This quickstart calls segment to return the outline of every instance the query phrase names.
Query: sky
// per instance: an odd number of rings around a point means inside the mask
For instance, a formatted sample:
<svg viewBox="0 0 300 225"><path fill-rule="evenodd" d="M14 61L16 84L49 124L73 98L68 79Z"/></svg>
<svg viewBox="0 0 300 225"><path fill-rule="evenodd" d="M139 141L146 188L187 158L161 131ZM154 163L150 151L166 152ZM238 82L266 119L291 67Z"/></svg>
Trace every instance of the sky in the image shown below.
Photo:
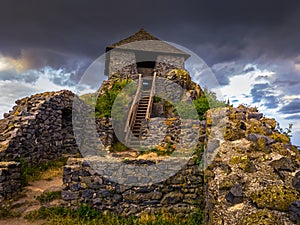
<svg viewBox="0 0 300 225"><path fill-rule="evenodd" d="M8 111L13 105L16 99L36 93L46 91L66 89L74 90L87 67L98 57L104 53L105 47L126 37L136 32L142 27L160 39L181 45L197 54L209 67L215 75L224 98L228 99L236 106L243 103L256 107L268 117L275 117L283 128L288 127L289 122L293 124L293 143L300 146L300 1L296 0L283 1L275 0L233 0L157 1L115 1L53 0L49 1L31 0L24 1L12 0L2 0L0 10L0 115Z"/></svg>

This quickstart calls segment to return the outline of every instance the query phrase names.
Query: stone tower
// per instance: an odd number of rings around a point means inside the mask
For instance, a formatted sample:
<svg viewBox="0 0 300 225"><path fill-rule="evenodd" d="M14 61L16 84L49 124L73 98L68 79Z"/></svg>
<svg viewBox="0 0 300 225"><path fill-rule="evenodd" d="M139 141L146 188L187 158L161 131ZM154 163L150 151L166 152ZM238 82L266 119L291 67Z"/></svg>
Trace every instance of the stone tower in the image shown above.
<svg viewBox="0 0 300 225"><path fill-rule="evenodd" d="M184 63L186 59L190 57L190 55L183 51L161 40L149 33L144 29L140 29L138 32L118 42L111 45L106 48L106 57L105 74L110 78L112 75L117 74L121 77L140 73L144 76L152 76L154 71L159 74L171 69L184 69Z"/></svg>

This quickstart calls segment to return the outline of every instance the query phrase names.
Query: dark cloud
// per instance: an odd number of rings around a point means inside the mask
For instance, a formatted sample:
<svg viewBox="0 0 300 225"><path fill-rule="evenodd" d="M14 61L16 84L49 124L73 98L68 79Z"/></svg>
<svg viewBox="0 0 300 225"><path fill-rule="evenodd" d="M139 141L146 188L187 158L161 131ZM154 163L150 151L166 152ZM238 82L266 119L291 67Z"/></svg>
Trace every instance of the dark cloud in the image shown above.
<svg viewBox="0 0 300 225"><path fill-rule="evenodd" d="M213 73L215 74L218 81L220 85L228 85L230 80L230 77L243 73L244 69L244 65L243 64L239 64L235 62L231 62L229 63L222 63L216 64L211 67Z"/></svg>
<svg viewBox="0 0 300 225"><path fill-rule="evenodd" d="M68 54L70 58L75 55L90 58L94 58L102 53L107 45L131 34L142 26L162 39L181 44L193 50L206 60L210 64L232 60L243 57L255 58L262 55L282 55L287 56L298 54L300 49L298 20L300 20L299 7L300 2L296 0L291 0L286 3L278 0L248 1L231 0L227 1L191 1L187 2L176 0L171 3L164 1L99 1L93 0L87 1L75 0L71 1L63 0L56 0L45 2L34 0L23 1L11 0L1 1L0 15L0 27L1 31L0 44L1 53L17 56L21 54L19 50L28 48L49 49L61 53ZM63 64L64 61L57 61L56 64Z"/></svg>
<svg viewBox="0 0 300 225"><path fill-rule="evenodd" d="M264 97L265 103L264 101L264 106L269 109L274 109L278 108L279 104L279 100L277 96L275 96L269 95L271 96L266 96Z"/></svg>
<svg viewBox="0 0 300 225"><path fill-rule="evenodd" d="M286 105L284 106L280 109L279 110L280 113L287 114L293 114L300 113L300 98L297 98L295 99Z"/></svg>
<svg viewBox="0 0 300 225"><path fill-rule="evenodd" d="M78 82L88 65L104 52L106 46L132 34L142 27L161 39L183 45L198 54L212 69L221 85L228 85L232 76L253 71L255 67L245 67L249 62L268 69L273 68L277 75L276 82L274 84L286 89L288 94L299 92L300 80L299 72L292 69L293 65L287 63L299 60L298 56L300 51L300 27L298 23L300 19L300 0L291 0L285 3L279 0L249 1L232 0L224 1L199 1L193 0L188 2L176 0L171 2L157 0L149 1L110 1L54 0L46 2L35 0L20 1L14 0L3 0L0 6L0 54L17 59L23 58L27 60L28 69L42 69L47 66L57 70L61 68L66 73L71 74L67 83L70 84ZM264 93L258 87L253 89L254 102L260 101ZM58 77L52 79L57 84L65 84L65 80ZM265 101L271 101L271 96Z"/></svg>
<svg viewBox="0 0 300 225"><path fill-rule="evenodd" d="M261 102L264 97L265 97L266 89L270 88L268 83L264 83L262 84L255 84L251 90L251 94L253 99L253 103L257 103Z"/></svg>
<svg viewBox="0 0 300 225"><path fill-rule="evenodd" d="M286 120L300 120L300 115L293 115L291 116L285 117Z"/></svg>
<svg viewBox="0 0 300 225"><path fill-rule="evenodd" d="M33 83L37 81L39 77L39 74L35 71L28 71L21 74L14 70L9 70L5 71L0 71L0 80L5 81L23 81L27 83Z"/></svg>
<svg viewBox="0 0 300 225"><path fill-rule="evenodd" d="M273 109L278 108L280 102L279 97L272 92L272 86L268 83L262 83L260 84L255 84L251 90L252 102L255 103L263 103L263 104L266 108Z"/></svg>

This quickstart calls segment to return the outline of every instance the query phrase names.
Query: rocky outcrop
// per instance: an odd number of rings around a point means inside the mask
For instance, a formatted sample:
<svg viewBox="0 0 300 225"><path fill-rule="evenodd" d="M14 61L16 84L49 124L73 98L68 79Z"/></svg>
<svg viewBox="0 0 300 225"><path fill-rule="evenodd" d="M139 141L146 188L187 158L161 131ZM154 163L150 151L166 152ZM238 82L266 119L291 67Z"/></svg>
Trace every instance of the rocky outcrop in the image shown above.
<svg viewBox="0 0 300 225"><path fill-rule="evenodd" d="M238 224L242 225L251 224L295 224L299 223L299 203L300 195L298 187L300 164L300 160L299 153L296 147L291 144L288 137L280 133L275 128L277 122L273 119L266 118L254 108L249 108L241 106L237 108L230 108L226 111L227 125L224 129L224 140L215 150L215 157L205 171L206 191L205 197L206 201L206 224ZM213 128L213 120L208 127L208 133ZM211 122L211 117L206 119Z"/></svg>

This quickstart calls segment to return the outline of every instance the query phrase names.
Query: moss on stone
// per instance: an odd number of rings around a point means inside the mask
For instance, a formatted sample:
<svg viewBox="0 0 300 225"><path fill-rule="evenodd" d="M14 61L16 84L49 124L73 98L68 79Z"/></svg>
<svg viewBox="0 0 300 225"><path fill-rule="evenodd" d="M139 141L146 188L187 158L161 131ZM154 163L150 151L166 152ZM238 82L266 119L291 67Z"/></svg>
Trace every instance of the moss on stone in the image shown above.
<svg viewBox="0 0 300 225"><path fill-rule="evenodd" d="M243 162L239 164L239 168L245 172L250 173L252 173L256 171L256 167L255 166L252 162L248 160L248 161Z"/></svg>
<svg viewBox="0 0 300 225"><path fill-rule="evenodd" d="M266 129L260 121L254 120L250 120L250 123L247 130L249 134L250 133L254 133L259 134L266 135Z"/></svg>
<svg viewBox="0 0 300 225"><path fill-rule="evenodd" d="M280 185L281 186L274 185L272 185L262 190L251 193L250 198L259 208L267 208L272 210L287 211L291 203L296 200L300 197L298 192L294 189L286 186Z"/></svg>
<svg viewBox="0 0 300 225"><path fill-rule="evenodd" d="M243 218L240 224L238 225L279 225L279 223L277 223L276 219L272 213L266 210L259 210L258 212L254 213L251 214Z"/></svg>
<svg viewBox="0 0 300 225"><path fill-rule="evenodd" d="M229 126L225 128L224 133L224 139L226 140L233 141L241 139L245 137L245 133L240 129L236 127L240 127L237 125L233 126Z"/></svg>
<svg viewBox="0 0 300 225"><path fill-rule="evenodd" d="M276 120L271 118L263 118L262 117L261 122L267 126L269 128L273 130L274 130L277 124Z"/></svg>
<svg viewBox="0 0 300 225"><path fill-rule="evenodd" d="M234 156L229 160L229 164L236 165L234 164L238 164L238 167L245 172L250 173L257 171L254 165L250 160L250 158L246 155L242 155L244 156Z"/></svg>
<svg viewBox="0 0 300 225"><path fill-rule="evenodd" d="M238 164L241 160L242 159L238 156L234 156L229 160L229 164L233 164L231 165Z"/></svg>
<svg viewBox="0 0 300 225"><path fill-rule="evenodd" d="M235 183L231 180L226 180L222 182L221 182L219 186L219 189L222 190L229 190L234 184Z"/></svg>
<svg viewBox="0 0 300 225"><path fill-rule="evenodd" d="M290 142L290 138L284 134L276 133L278 132L274 132L269 136L276 141L281 143L286 144Z"/></svg>
<svg viewBox="0 0 300 225"><path fill-rule="evenodd" d="M243 162L248 162L249 160L248 156L247 155L244 155L240 156L233 156L229 161L230 164L237 164Z"/></svg>
<svg viewBox="0 0 300 225"><path fill-rule="evenodd" d="M276 152L283 156L290 156L290 154L289 150L285 147L283 143L280 143L278 142L273 144L269 147L271 148L273 152Z"/></svg>

